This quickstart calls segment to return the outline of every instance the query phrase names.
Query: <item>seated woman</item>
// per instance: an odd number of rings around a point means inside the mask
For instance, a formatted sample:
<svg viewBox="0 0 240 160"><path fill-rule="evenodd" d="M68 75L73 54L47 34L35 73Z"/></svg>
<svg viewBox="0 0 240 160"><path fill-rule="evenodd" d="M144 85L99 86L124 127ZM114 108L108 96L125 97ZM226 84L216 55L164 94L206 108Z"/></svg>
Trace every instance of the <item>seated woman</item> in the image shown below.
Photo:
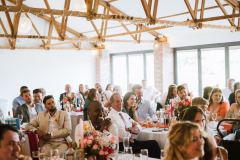
<svg viewBox="0 0 240 160"><path fill-rule="evenodd" d="M96 89L93 88L89 90L87 98L85 101L84 107L83 110L83 120L88 120L88 118L87 111L90 103L94 101L96 101L97 97L97 93Z"/></svg>
<svg viewBox="0 0 240 160"><path fill-rule="evenodd" d="M199 108L195 106L191 106L185 111L183 116L182 121L190 121L199 124L200 128L203 130L207 131L206 122L206 117L203 111ZM204 151L205 153L203 158L201 159L204 160L212 160L216 157L217 149L217 145L215 139L214 141L214 137L209 134L208 133L204 139Z"/></svg>
<svg viewBox="0 0 240 160"><path fill-rule="evenodd" d="M178 85L172 84L168 87L168 91L167 96L164 102L164 97L163 100L163 105L171 105L172 102L171 101L176 98L177 98L177 86Z"/></svg>
<svg viewBox="0 0 240 160"><path fill-rule="evenodd" d="M227 114L227 118L233 118L240 119L240 89L239 89L235 91L235 103L232 104Z"/></svg>
<svg viewBox="0 0 240 160"><path fill-rule="evenodd" d="M111 120L104 115L104 109L102 107L101 103L97 101L92 101L94 102L91 102L88 108L87 114L88 112L89 119L91 122L95 130L98 130L102 132L104 131L108 131L109 129L110 124L111 126Z"/></svg>
<svg viewBox="0 0 240 160"><path fill-rule="evenodd" d="M229 105L228 103L223 101L223 98L221 89L217 88L214 88L212 91L211 95L210 96L209 104L208 109L210 113L209 115L210 117L209 121L210 120L215 120L215 116L213 115L217 114L216 120L219 120L217 121L224 119L229 109Z"/></svg>
<svg viewBox="0 0 240 160"><path fill-rule="evenodd" d="M134 93L133 92L129 92L127 93L126 93L123 99L123 105L122 112L124 112L128 114L134 121L139 122L136 110L137 106L136 101L136 97Z"/></svg>
<svg viewBox="0 0 240 160"><path fill-rule="evenodd" d="M204 146L203 133L201 130L198 125L190 122L180 122L175 124L170 128L170 130L168 136L168 142L169 142L164 155L164 160L195 160L199 159L204 155L203 144Z"/></svg>

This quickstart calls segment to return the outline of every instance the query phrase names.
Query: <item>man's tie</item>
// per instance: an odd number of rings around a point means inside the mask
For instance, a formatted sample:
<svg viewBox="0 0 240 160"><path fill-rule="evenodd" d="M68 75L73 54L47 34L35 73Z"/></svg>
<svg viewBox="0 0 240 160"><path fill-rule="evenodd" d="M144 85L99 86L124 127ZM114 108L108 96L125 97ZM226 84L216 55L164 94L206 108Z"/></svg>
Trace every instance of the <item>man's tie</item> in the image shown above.
<svg viewBox="0 0 240 160"><path fill-rule="evenodd" d="M125 126L125 129L127 125L125 124L127 124L121 112L119 112L119 114Z"/></svg>

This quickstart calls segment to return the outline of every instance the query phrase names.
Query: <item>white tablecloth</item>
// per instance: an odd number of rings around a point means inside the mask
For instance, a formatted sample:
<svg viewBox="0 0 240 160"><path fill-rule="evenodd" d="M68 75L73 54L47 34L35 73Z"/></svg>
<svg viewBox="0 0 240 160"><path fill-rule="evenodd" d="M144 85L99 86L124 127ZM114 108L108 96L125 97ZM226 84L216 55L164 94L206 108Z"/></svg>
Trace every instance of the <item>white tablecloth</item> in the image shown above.
<svg viewBox="0 0 240 160"><path fill-rule="evenodd" d="M145 128L138 134L137 139L138 140L156 140L158 143L160 148L163 149L165 145L166 144L168 131L154 132L153 131L153 130L157 130L159 129L149 128Z"/></svg>

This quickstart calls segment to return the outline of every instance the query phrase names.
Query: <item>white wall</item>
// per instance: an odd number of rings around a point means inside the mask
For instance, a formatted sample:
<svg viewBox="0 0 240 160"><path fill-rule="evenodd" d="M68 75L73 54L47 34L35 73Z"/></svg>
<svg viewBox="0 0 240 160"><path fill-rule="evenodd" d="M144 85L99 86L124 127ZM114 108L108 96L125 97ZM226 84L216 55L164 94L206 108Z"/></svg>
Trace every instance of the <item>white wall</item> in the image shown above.
<svg viewBox="0 0 240 160"><path fill-rule="evenodd" d="M59 98L59 94L64 91L64 85L67 83L71 84L74 91L77 90L79 83L87 84L92 87L96 80L96 53L91 51L59 50L51 50L47 51L41 50L0 50L0 76L1 74L0 83L0 99L4 100L3 104L0 103L0 107L5 107L6 105L10 108L4 108L5 113L12 108L11 107L12 99L18 95L20 86L27 85L31 90L40 87L46 88L47 94L51 94L55 96L55 100Z"/></svg>

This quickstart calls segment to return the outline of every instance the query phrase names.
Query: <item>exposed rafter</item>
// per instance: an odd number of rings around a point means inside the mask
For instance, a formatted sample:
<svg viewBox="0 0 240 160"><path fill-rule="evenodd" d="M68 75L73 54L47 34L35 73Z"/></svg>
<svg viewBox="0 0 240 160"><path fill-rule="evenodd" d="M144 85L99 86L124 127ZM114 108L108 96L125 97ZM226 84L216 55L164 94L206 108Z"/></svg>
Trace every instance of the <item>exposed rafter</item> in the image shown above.
<svg viewBox="0 0 240 160"><path fill-rule="evenodd" d="M139 4L145 16L140 17L130 15L128 11L124 12L115 6L113 2L117 0L84 0L87 7L86 11L80 11L76 9L72 10L71 0L64 0L62 3L63 7L57 9L53 4L49 5L50 0L43 0L45 6L38 7L27 6L24 0L6 0L14 5L9 5L5 0L1 0L0 11L5 14L3 18L1 16L0 23L2 30L0 37L8 39L9 48L19 48L16 44L16 38L29 39L40 39L40 48L48 49L66 44L72 44L77 49L82 49L81 42L86 41L92 43L109 41L116 42L122 40L110 39L114 37L128 36L132 38L127 41L142 43L146 42L141 34L145 32L148 33L152 36L152 40L162 38L165 40L168 38L160 33L163 29L176 27L177 26L184 26L192 28L206 28L234 30L240 30L240 14L239 7L240 5L238 0L224 0L228 4L223 4L222 0L217 0L213 1L216 6L211 6L205 7L205 0L181 0L183 4L185 4L187 12L178 13L162 17L156 16L162 12L158 9L162 2L158 0L141 0ZM18 27L20 19L22 13L24 13L31 23L36 35L18 35ZM36 16L46 21L49 26L48 31L40 33L39 30L39 23L33 23ZM212 17L210 17L206 11L212 9L220 9L223 14ZM229 26L221 25L212 25L209 21L228 20L230 24ZM180 16L187 14L191 15L191 20L174 20L174 17ZM91 24L90 31L82 29L81 22L85 20L85 23ZM73 26L71 21L78 18L81 20L78 26ZM124 28L123 32L111 32L111 29L119 27ZM119 22L120 26L111 26L110 20L111 21ZM231 13L229 11L229 6L233 7ZM56 42L52 43L52 40L57 40ZM56 30L57 35L52 31Z"/></svg>

